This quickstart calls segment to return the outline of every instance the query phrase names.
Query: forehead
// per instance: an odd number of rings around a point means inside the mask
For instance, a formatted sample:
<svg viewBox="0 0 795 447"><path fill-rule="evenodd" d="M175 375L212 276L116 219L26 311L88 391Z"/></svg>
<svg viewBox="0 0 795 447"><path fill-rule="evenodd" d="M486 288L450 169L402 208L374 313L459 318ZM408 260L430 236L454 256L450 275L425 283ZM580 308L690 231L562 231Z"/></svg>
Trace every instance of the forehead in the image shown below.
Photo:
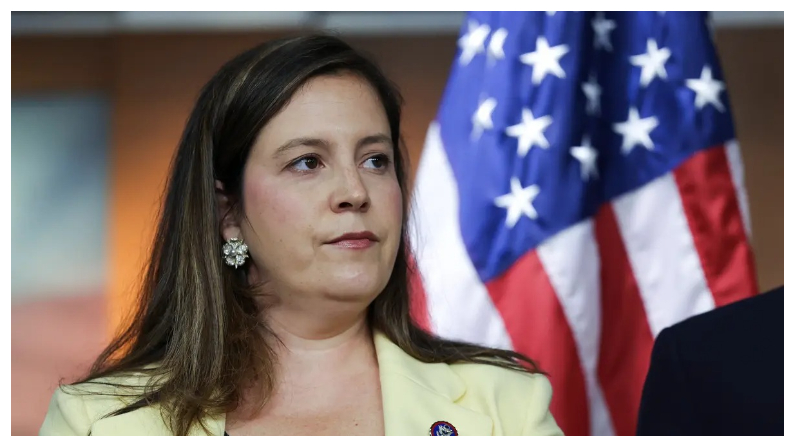
<svg viewBox="0 0 795 447"><path fill-rule="evenodd" d="M309 80L296 92L284 108L272 118L263 130L264 137L270 134L275 137L281 137L288 132L292 138L297 130L304 133L321 132L367 132L380 131L389 134L389 125L384 108L376 91L369 82L358 76L351 74L319 76Z"/></svg>

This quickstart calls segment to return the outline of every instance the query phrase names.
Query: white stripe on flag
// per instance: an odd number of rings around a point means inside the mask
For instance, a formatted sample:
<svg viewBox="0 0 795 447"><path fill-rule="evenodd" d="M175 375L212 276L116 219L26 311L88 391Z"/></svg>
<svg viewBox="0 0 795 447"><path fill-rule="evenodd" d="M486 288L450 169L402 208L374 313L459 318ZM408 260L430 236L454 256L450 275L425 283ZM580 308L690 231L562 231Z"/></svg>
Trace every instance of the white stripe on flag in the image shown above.
<svg viewBox="0 0 795 447"><path fill-rule="evenodd" d="M651 331L655 339L661 330L688 317L713 309L715 304L707 283L684 211L682 202L673 174L669 173L634 191L614 200L613 205L618 224L632 269L638 285Z"/></svg>
<svg viewBox="0 0 795 447"><path fill-rule="evenodd" d="M433 332L442 337L512 350L512 344L503 322L484 285L480 280L465 248L460 231L458 208L459 200L455 177L444 150L438 124L434 122L430 126L415 180L413 200L409 226L417 264L421 273Z"/></svg>
<svg viewBox="0 0 795 447"><path fill-rule="evenodd" d="M596 244L592 218L572 226L552 237L538 247L538 256L555 291L573 334L585 380L590 414L590 430L592 435L608 436L615 434L609 412L597 376L597 370L601 332L601 304L600 267L599 253Z"/></svg>
<svg viewBox="0 0 795 447"><path fill-rule="evenodd" d="M725 144L726 154L739 206L741 213L745 231L749 243L751 239L751 226L749 208L747 193L745 186L744 175L744 167L740 147L737 140L731 140Z"/></svg>

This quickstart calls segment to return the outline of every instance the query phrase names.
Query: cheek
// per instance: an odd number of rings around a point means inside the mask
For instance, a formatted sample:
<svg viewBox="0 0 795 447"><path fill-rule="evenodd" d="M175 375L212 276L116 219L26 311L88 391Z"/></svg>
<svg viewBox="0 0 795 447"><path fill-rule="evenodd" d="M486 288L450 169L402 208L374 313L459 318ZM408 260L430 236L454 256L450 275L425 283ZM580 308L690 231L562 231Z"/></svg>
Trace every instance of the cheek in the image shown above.
<svg viewBox="0 0 795 447"><path fill-rule="evenodd" d="M246 215L252 224L256 221L265 224L279 225L284 224L287 219L283 213L284 209L288 203L287 199L279 196L278 189L271 186L263 182L256 183L252 182L247 184L244 191Z"/></svg>
<svg viewBox="0 0 795 447"><path fill-rule="evenodd" d="M402 192L398 184L395 184L393 188L390 191L388 198L392 212L396 217L399 224L402 224L403 210L403 199Z"/></svg>
<svg viewBox="0 0 795 447"><path fill-rule="evenodd" d="M391 228L399 230L402 226L403 212L403 196L397 181L396 181L385 189L383 198L385 206L385 210L388 214L388 222Z"/></svg>
<svg viewBox="0 0 795 447"><path fill-rule="evenodd" d="M274 248L280 244L287 244L289 239L305 232L301 231L311 224L312 220L309 215L309 207L291 190L266 181L249 182L244 189L245 205L246 216L254 233L253 237L259 240L264 244Z"/></svg>

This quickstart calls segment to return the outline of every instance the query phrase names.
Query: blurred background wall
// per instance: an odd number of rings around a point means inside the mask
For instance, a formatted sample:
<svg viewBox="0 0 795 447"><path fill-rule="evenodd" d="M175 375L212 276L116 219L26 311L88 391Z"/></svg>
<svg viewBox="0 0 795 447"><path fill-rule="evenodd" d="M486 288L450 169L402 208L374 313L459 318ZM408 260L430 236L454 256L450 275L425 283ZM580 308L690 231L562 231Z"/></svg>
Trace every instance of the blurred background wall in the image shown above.
<svg viewBox="0 0 795 447"><path fill-rule="evenodd" d="M130 305L148 248L168 165L198 91L220 65L237 53L264 40L317 29L334 30L361 49L371 54L401 88L406 100L404 129L412 163L416 167L429 123L434 118L457 47L456 38L464 14L459 13L12 13L12 435L36 434L58 380L70 380L84 373ZM744 160L760 289L765 290L783 284L783 13L734 13L715 13L717 46L723 67Z"/></svg>

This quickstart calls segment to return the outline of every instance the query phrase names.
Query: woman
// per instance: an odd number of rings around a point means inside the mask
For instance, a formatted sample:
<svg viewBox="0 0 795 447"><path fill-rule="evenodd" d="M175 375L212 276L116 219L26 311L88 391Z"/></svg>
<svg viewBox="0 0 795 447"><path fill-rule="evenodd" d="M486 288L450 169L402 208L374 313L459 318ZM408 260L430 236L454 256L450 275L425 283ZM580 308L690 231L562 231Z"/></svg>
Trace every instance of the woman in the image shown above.
<svg viewBox="0 0 795 447"><path fill-rule="evenodd" d="M245 52L226 64L203 88L178 147L137 312L128 327L99 357L87 378L55 392L40 434L354 435L479 435L562 434L548 410L551 386L531 360L517 353L438 339L419 329L410 318L408 285L410 252L406 229L408 197L405 156L400 145L400 95L374 64L335 37L312 36L273 41Z"/></svg>

